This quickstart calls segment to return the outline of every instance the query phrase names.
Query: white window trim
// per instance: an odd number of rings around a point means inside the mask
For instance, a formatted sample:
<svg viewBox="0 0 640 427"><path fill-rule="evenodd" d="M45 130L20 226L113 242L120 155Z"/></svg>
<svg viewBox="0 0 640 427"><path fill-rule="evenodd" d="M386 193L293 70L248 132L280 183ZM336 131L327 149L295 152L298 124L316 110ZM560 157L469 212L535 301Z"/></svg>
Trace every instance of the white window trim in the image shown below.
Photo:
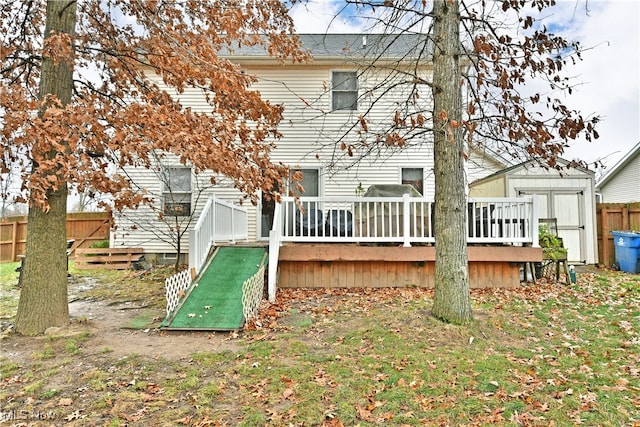
<svg viewBox="0 0 640 427"><path fill-rule="evenodd" d="M360 93L360 85L358 71L351 69L334 69L330 71L330 112L347 113L351 113L359 111L360 103L359 95ZM356 80L356 104L355 109L334 109L333 106L334 96L334 92L352 92L354 91L335 90L333 87L333 77L334 73L351 73L355 74Z"/></svg>
<svg viewBox="0 0 640 427"><path fill-rule="evenodd" d="M267 236L262 236L262 218L263 196L264 192L260 191L260 202L256 211L256 239L259 241L266 241L270 238ZM299 167L295 168L291 168L292 171L297 170L318 170L318 197L322 197L324 193L324 177L322 172L323 168L320 166L314 166L298 165ZM290 182L287 180L285 192L281 193L285 196L288 195L290 188Z"/></svg>
<svg viewBox="0 0 640 427"><path fill-rule="evenodd" d="M422 193L421 191L422 196L424 196L425 190L425 183L426 179L425 174L425 170L423 167L403 166L399 168L399 181L402 185L403 181L403 171L411 169L412 170L421 170L422 172ZM415 190L419 191L418 189Z"/></svg>
<svg viewBox="0 0 640 427"><path fill-rule="evenodd" d="M162 173L164 174L165 170L172 169L181 169L189 171L190 180L189 184L190 191L172 191L169 184L163 178L162 185L162 211L165 216L171 216L188 217L194 215L193 196L193 181L194 175L191 167L187 166L181 166L163 165L162 168L163 169ZM166 194L181 195L179 194L189 195L189 213L184 215L177 215L173 213L166 213Z"/></svg>

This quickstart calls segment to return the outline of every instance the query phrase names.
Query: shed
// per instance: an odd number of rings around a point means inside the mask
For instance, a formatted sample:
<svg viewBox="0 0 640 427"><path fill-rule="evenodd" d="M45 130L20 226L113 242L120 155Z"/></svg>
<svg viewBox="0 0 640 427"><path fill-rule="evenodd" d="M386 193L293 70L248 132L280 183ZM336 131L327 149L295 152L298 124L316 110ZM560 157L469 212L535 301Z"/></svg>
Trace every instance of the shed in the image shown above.
<svg viewBox="0 0 640 427"><path fill-rule="evenodd" d="M595 185L595 172L582 168L568 168L569 162L563 159L559 159L560 170L542 168L534 159L507 168L470 183L470 197L515 197L532 195L536 202L538 218L557 218L558 232L568 250L568 261L572 263L593 264L598 263L597 246Z"/></svg>

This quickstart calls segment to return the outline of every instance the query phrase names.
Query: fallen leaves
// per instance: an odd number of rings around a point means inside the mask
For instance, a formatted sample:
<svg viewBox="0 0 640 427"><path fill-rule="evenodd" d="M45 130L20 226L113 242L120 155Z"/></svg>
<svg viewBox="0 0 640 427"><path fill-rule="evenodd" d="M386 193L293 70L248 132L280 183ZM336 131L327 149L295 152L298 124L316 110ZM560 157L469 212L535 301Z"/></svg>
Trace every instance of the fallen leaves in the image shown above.
<svg viewBox="0 0 640 427"><path fill-rule="evenodd" d="M471 292L476 305L476 322L468 327L445 325L428 316L433 292L423 289L341 290L281 290L277 304L265 304L259 325L245 331L201 337L211 341L211 350L170 364L140 356L116 360L107 354L67 356L72 362L93 363L93 369L84 364L72 390L63 389L53 398L44 401L36 395L25 397L23 390L34 383L33 374L18 366L9 370L0 382L0 390L13 404L30 408L43 403L61 413L57 422L96 424L105 417L118 417L122 423L151 425L171 412L171 424L188 426L229 425L252 422L262 425L467 425L471 426L496 424L549 425L606 424L606 420L632 426L640 409L640 359L634 339L639 326L633 314L635 293L621 280L597 284L596 278L582 273L576 287L541 282L539 287L525 286L519 289Z"/></svg>
<svg viewBox="0 0 640 427"><path fill-rule="evenodd" d="M387 422L393 418L393 413L389 412L378 413L374 415L374 411L379 408L383 407L386 403L386 401L375 400L373 397L369 397L368 402L364 405L356 404L356 417L361 420L369 422L378 423L378 424Z"/></svg>

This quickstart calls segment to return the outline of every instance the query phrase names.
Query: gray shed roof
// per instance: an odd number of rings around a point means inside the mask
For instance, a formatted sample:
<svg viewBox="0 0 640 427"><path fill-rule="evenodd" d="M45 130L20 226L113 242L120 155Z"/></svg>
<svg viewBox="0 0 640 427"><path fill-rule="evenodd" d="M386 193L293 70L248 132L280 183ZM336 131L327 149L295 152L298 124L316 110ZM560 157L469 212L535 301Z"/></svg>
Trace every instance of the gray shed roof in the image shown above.
<svg viewBox="0 0 640 427"><path fill-rule="evenodd" d="M525 169L529 167L535 166L538 164L536 159L531 159L505 168L499 171L493 173L485 177L478 179L469 184L472 186L495 179L497 177L510 174L520 169ZM579 166L577 166L572 168L585 174L593 177L596 174L592 171ZM562 158L558 158L557 161L558 164L567 165L571 162Z"/></svg>

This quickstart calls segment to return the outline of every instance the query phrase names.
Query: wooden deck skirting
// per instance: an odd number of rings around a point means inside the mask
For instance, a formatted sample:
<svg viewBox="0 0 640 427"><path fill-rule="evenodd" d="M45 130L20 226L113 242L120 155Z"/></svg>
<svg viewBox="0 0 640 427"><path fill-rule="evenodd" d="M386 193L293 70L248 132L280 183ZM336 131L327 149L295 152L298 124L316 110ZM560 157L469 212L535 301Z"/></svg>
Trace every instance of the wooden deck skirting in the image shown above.
<svg viewBox="0 0 640 427"><path fill-rule="evenodd" d="M280 247L277 287L433 287L435 278L435 247L431 246L398 247L394 246L367 246L332 244L294 244ZM468 246L470 284L471 288L513 288L520 284L520 267L524 262L542 262L542 249L531 247L501 246Z"/></svg>

